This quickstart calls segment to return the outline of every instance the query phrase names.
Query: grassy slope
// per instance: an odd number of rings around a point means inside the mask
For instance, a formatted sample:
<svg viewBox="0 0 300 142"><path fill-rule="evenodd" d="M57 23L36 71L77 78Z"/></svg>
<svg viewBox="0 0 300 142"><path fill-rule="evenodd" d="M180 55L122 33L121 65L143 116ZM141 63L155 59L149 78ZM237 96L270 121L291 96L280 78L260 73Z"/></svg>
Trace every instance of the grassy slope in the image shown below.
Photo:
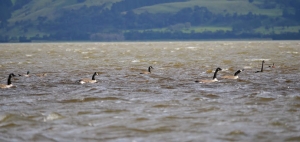
<svg viewBox="0 0 300 142"><path fill-rule="evenodd" d="M190 33L193 32L198 33L203 32L210 31L214 32L220 30L227 31L231 31L231 27L223 27L207 26L202 26L200 27L191 27L187 29L185 28L182 29L182 32L186 33ZM148 29L145 31L151 31L149 30L154 31L166 32L169 31L169 32L171 31L167 29L169 28L157 28L153 29ZM127 30L123 32L128 32L128 30ZM141 32L145 30L140 30Z"/></svg>
<svg viewBox="0 0 300 142"><path fill-rule="evenodd" d="M292 32L296 33L300 31L300 26L291 26L289 27L274 27L274 33L278 34L288 32ZM267 30L263 27L261 27L257 29L256 28L255 32L269 34L273 32L273 30L271 29Z"/></svg>
<svg viewBox="0 0 300 142"><path fill-rule="evenodd" d="M146 11L154 13L166 12L170 12L174 13L183 8L198 6L201 7L206 7L211 11L214 13L223 13L221 14L231 13L246 14L250 12L257 14L261 14L271 16L279 16L283 13L281 9L260 9L254 5L260 3L260 0L255 3L249 3L248 0L189 0L191 1L183 2L171 3L167 4L163 4L145 7L142 7L135 10L136 12L140 13Z"/></svg>
<svg viewBox="0 0 300 142"><path fill-rule="evenodd" d="M34 20L39 16L46 16L50 19L54 18L55 17L54 12L55 14L55 11L66 8L69 9L73 8L75 9L85 5L88 6L97 5L101 5L104 3L108 2L112 3L121 0L85 0L87 1L79 4L76 3L77 0L33 0L33 1L26 5L21 9L18 10L13 13L12 18L8 21L13 22L23 20L27 20L29 19Z"/></svg>
<svg viewBox="0 0 300 142"><path fill-rule="evenodd" d="M183 2L172 3L160 4L151 6L143 7L134 10L138 13L146 11L153 13L157 13L166 12L174 13L178 11L183 8L196 6L203 7L207 7L211 11L215 13L223 13L221 14L231 13L246 14L251 11L252 13L265 15L272 16L281 16L282 10L280 9L260 9L254 5L259 3L263 0L255 0L255 3L249 3L248 0L189 0L191 1ZM20 9L14 12L12 18L8 21L12 22L29 19L34 20L39 16L46 16L50 19L55 18L55 11L62 9L75 9L85 5L87 6L100 5L107 2L114 3L121 0L87 0L83 3L77 4L75 0L33 0L32 2ZM231 27L215 27L211 26L207 27L200 26L202 27L192 27L188 29L183 30L183 32L192 32L190 31L199 32L207 31L226 30L231 30ZM17 29L13 29L10 33L5 33L11 35L22 35L33 36L38 33L36 30L30 30L27 34L23 33ZM291 31L298 32L300 27L298 26L287 29L283 29L280 27L275 27L274 29L276 33L280 32ZM267 31L263 28L260 28L255 31L259 32L268 33L272 31ZM164 28L160 29L151 29L157 31L164 31L167 29ZM47 33L40 33L42 35Z"/></svg>
<svg viewBox="0 0 300 142"><path fill-rule="evenodd" d="M74 9L79 8L82 6L87 5L85 6L101 5L108 2L112 3L121 0L86 0L85 2L78 4L75 2L78 0L33 0L33 1L29 3L22 8L14 12L11 19L9 19L9 22L13 23L17 21L26 20L31 20L35 21L39 16L47 16L49 20L55 18L55 11L62 9ZM36 29L28 29L28 32L25 33L25 32L21 30L17 27L9 31L1 31L0 29L0 34L12 36L27 36L31 37L36 35L38 34L42 36L46 35L50 33L42 33L40 32ZM16 0L12 0L13 4Z"/></svg>
<svg viewBox="0 0 300 142"><path fill-rule="evenodd" d="M190 7L198 6L203 7L207 7L211 11L215 13L224 13L222 14L231 13L246 14L251 11L252 13L273 16L280 16L283 10L279 9L260 9L254 5L255 3L250 4L247 0L191 0L186 2L181 2L161 4L151 6L143 7L136 9L135 12L140 13L146 11L154 13L167 12L175 13L176 12L183 8ZM48 16L49 19L54 18L54 13L58 10L63 8L67 8L69 9L73 8L75 9L85 5L88 6L97 5L101 5L106 2L110 2L111 3L116 2L121 0L87 0L83 3L77 4L75 0L33 0L32 2L20 9L14 12L12 18L8 21L12 22L29 19L34 20L39 16ZM262 0L256 0L256 4L257 3Z"/></svg>
<svg viewBox="0 0 300 142"><path fill-rule="evenodd" d="M175 13L181 9L184 8L197 6L202 7L206 7L211 11L214 13L223 14L227 14L227 13L231 14L235 13L240 14L246 14L250 12L254 13L252 14L256 14L267 15L273 17L279 17L283 14L281 9L261 9L256 6L257 4L261 4L262 0L257 0L253 3L249 3L248 0L189 0L191 1L165 4L161 4L152 6L142 7L135 10L135 12L140 13L147 11L153 13L161 13L168 12ZM206 26L202 26L200 27L192 27L188 29L183 30L183 32L187 32L188 33L192 31L196 32L213 31L220 30L229 31L232 29L229 27ZM289 32L297 32L300 30L300 26L295 26L287 28L278 27L274 27L274 31L276 33ZM263 27L262 27L254 31L256 32L268 34L268 33L272 33L273 31L272 29L267 30ZM163 28L161 29L154 29L154 31L164 31L167 29Z"/></svg>
<svg viewBox="0 0 300 142"><path fill-rule="evenodd" d="M14 4L16 0L11 0L13 4Z"/></svg>

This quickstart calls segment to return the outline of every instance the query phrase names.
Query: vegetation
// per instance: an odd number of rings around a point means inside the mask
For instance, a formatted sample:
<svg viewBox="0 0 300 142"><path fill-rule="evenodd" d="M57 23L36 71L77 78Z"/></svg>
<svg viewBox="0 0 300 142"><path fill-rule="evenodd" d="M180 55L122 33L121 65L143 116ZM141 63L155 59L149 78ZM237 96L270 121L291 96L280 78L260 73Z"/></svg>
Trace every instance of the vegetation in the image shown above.
<svg viewBox="0 0 300 142"><path fill-rule="evenodd" d="M42 1L38 0L3 0L0 4L0 42L16 42L14 41L28 42L34 40L62 41L74 40L109 41L132 40L194 40L217 39L265 38L276 39L299 39L300 31L300 0L250 0L246 1L234 0L46 0Z"/></svg>
<svg viewBox="0 0 300 142"><path fill-rule="evenodd" d="M5 27L7 24L7 20L11 17L12 9L13 4L12 3L10 0L2 0L2 2L0 4L0 28L5 28Z"/></svg>

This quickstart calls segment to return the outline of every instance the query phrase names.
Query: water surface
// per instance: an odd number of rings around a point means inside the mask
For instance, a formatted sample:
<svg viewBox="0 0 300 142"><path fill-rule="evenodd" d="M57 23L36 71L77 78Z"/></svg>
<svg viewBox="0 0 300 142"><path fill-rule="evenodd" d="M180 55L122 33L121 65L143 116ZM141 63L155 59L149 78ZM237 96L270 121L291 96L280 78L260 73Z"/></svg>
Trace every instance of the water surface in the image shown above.
<svg viewBox="0 0 300 142"><path fill-rule="evenodd" d="M300 41L209 41L207 42L146 42L92 43L38 43L16 44L0 44L0 80L2 84L6 82L9 73L23 74L30 70L31 77L15 77L12 81L15 87L0 90L0 141L294 141L300 141L300 71ZM213 73L217 67L222 67L222 71L218 73L219 82L208 84L194 83L198 79L212 79ZM91 78L94 72L99 72L98 83L81 85L74 83L81 78ZM229 75L240 69L246 69L239 76L237 80L223 80L220 76ZM147 70L150 65L154 67L151 75L140 75L139 73ZM264 73L253 73L260 70L263 59L265 63ZM47 72L47 76L40 77L36 75ZM267 68L274 62L277 68Z"/></svg>

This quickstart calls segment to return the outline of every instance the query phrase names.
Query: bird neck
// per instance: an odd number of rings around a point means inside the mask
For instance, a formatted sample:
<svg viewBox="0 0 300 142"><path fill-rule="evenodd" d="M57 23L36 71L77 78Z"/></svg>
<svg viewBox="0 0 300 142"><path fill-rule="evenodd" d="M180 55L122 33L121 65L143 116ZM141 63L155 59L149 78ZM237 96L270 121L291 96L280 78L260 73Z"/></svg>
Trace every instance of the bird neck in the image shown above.
<svg viewBox="0 0 300 142"><path fill-rule="evenodd" d="M263 72L263 68L264 62L262 62L261 72Z"/></svg>
<svg viewBox="0 0 300 142"><path fill-rule="evenodd" d="M234 76L236 76L242 71L237 70L239 71L235 72Z"/></svg>
<svg viewBox="0 0 300 142"><path fill-rule="evenodd" d="M97 73L95 72L92 77L92 80L95 80L95 77Z"/></svg>
<svg viewBox="0 0 300 142"><path fill-rule="evenodd" d="M7 85L11 85L12 83L11 84L11 79L12 75L9 75L7 82Z"/></svg>
<svg viewBox="0 0 300 142"><path fill-rule="evenodd" d="M214 81L217 77L217 72L220 70L216 69L213 77Z"/></svg>

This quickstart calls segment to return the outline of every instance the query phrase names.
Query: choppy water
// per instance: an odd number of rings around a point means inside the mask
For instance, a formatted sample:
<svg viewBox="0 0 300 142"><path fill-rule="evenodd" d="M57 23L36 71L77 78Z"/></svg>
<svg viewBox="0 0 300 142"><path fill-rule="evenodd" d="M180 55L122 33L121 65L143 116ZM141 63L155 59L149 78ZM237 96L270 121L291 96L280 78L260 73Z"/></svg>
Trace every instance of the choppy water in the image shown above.
<svg viewBox="0 0 300 142"><path fill-rule="evenodd" d="M113 43L43 43L21 44L0 44L0 80L3 85L6 81L9 73L23 74L30 70L31 77L15 77L12 81L16 87L0 90L0 141L162 141L300 141L300 47L300 41L211 41L207 42L135 42ZM224 70L218 73L219 82L210 84L201 84L193 82L198 79L210 79L218 66ZM79 85L74 82L82 78L90 78L95 71L101 74L95 77L100 83ZM230 75L240 69L246 69L239 76L239 80L227 80L219 78L224 75ZM153 74L145 75L138 74L151 65L154 67ZM266 60L264 72L256 74L255 71L260 70L262 60ZM47 73L46 77L36 77L37 73ZM274 62L276 69L266 68Z"/></svg>

